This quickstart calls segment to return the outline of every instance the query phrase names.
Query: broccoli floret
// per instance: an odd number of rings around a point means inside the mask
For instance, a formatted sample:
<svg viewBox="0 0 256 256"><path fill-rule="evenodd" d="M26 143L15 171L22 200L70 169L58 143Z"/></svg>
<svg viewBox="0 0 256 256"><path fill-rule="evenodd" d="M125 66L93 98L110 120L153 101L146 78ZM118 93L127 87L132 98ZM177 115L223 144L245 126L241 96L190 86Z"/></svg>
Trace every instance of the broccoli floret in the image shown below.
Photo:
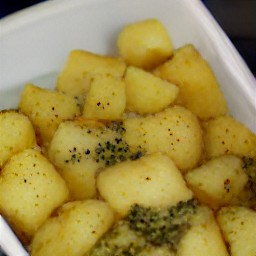
<svg viewBox="0 0 256 256"><path fill-rule="evenodd" d="M190 200L186 202L180 202L175 206L171 207L168 209L161 209L150 207L144 207L137 204L131 207L131 209L127 216L122 220L118 221L116 225L104 236L100 239L91 251L89 255L92 256L135 256L144 255L147 251L152 253L156 250L163 248L167 248L171 251L175 251L182 237L191 226L190 221L192 216L196 211L197 204L195 200Z"/></svg>
<svg viewBox="0 0 256 256"><path fill-rule="evenodd" d="M101 238L91 251L89 255L92 256L137 256L146 246L146 240L142 236L138 234L134 231L130 229L129 224L126 220L122 220L117 222L117 223L106 235Z"/></svg>
<svg viewBox="0 0 256 256"><path fill-rule="evenodd" d="M141 150L135 151L137 152L132 152L127 144L122 137L116 137L115 140L111 141L103 141L102 143L98 143L97 147L95 149L95 156L96 154L95 160L96 162L103 161L105 161L104 162L106 166L110 166L120 162L125 161L129 159L132 160L136 160L143 156L146 153Z"/></svg>
<svg viewBox="0 0 256 256"><path fill-rule="evenodd" d="M131 229L142 235L146 240L148 242L154 245L160 246L161 245L166 245L172 249L176 249L178 244L182 237L185 233L191 226L190 222L191 216L195 213L197 204L195 200L190 200L186 202L179 202L177 205L165 210L161 210L150 207L146 208L138 205L134 205L131 209L126 219L128 220Z"/></svg>
<svg viewBox="0 0 256 256"><path fill-rule="evenodd" d="M106 130L111 131L114 135L115 133L115 138L110 140L107 140L103 139L102 142L98 143L94 151L95 155L95 161L98 162L104 162L106 167L107 166L111 166L117 163L128 160L136 160L143 156L146 153L144 149L138 147L137 149L131 149L128 144L125 140L123 136L125 132L125 129L123 125L123 122L115 121L111 121L113 122L107 122L106 125Z"/></svg>
<svg viewBox="0 0 256 256"><path fill-rule="evenodd" d="M250 158L246 157L248 158L243 158L244 165L243 167L245 170L248 176L248 180L250 189L256 194L256 158Z"/></svg>

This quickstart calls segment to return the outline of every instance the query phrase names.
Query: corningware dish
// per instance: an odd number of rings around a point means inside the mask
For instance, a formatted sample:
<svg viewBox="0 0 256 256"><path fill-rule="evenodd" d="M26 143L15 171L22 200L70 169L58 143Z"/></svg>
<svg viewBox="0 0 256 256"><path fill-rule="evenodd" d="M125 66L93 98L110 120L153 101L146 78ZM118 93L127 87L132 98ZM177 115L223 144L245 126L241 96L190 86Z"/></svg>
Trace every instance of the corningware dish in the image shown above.
<svg viewBox="0 0 256 256"><path fill-rule="evenodd" d="M232 44L211 15L199 0L72 0L55 0L42 3L0 20L0 109L16 108L23 85L27 82L33 82L40 86L53 88L57 74L62 67L70 50L79 48L101 54L116 54L115 42L118 33L125 24L149 18L157 18L166 26L172 38L175 48L188 43L194 44L201 54L209 63L218 79L222 90L227 100L230 113L256 133L256 83L254 77ZM7 239L9 232L4 225L0 225L1 248L9 248L13 246L12 239ZM10 256L19 254L9 252ZM22 253L18 255L27 255Z"/></svg>

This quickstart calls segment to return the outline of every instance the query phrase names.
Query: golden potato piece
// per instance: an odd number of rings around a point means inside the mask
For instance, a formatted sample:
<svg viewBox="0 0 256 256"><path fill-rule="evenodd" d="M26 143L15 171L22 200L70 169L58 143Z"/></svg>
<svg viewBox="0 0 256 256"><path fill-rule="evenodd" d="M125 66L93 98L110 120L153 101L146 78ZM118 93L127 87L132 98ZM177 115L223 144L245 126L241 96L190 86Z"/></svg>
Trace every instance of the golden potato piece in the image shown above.
<svg viewBox="0 0 256 256"><path fill-rule="evenodd" d="M127 69L124 79L126 86L127 108L130 111L135 112L141 114L152 114L161 111L173 102L176 98L179 90L178 87L153 75L150 73L138 68L130 66Z"/></svg>
<svg viewBox="0 0 256 256"><path fill-rule="evenodd" d="M83 112L82 116L86 118L97 119L101 119L114 120L121 119L124 111L126 103L125 86L124 82L121 79L110 76L98 76L93 79L89 90L86 96Z"/></svg>
<svg viewBox="0 0 256 256"><path fill-rule="evenodd" d="M0 169L9 158L13 155L27 148L33 147L36 143L36 139L34 130L32 125L29 119L24 115L15 111L0 111Z"/></svg>
<svg viewBox="0 0 256 256"><path fill-rule="evenodd" d="M63 206L63 210L61 209L56 217L49 218L43 226L36 232L31 245L31 256L42 256L51 255L58 256L69 255L84 256L104 233L110 228L114 220L114 216L113 212L107 204L101 201L93 200L87 200L85 201L77 201L68 203Z"/></svg>
<svg viewBox="0 0 256 256"><path fill-rule="evenodd" d="M49 157L65 180L69 188L73 199L84 199L93 198L96 194L95 175L98 169L113 164L117 161L123 160L129 154L127 145L123 139L121 134L117 131L118 127L118 123L109 123L105 124L100 122L89 120L82 120L68 121L61 123L52 140L48 150ZM119 128L122 129L121 125Z"/></svg>
<svg viewBox="0 0 256 256"><path fill-rule="evenodd" d="M247 128L241 123L230 116L223 116L209 121L204 124L204 139L206 156L208 159L214 157L226 154L231 154L236 155L242 157L256 157L256 136Z"/></svg>
<svg viewBox="0 0 256 256"><path fill-rule="evenodd" d="M69 188L72 199L86 199L94 197L96 193L95 177L95 173L98 168L102 166L102 164L95 161L94 156L94 150L100 141L100 139L95 129L100 125L94 122L67 121L60 124L49 146L48 153L49 158L56 167L58 171L65 180Z"/></svg>
<svg viewBox="0 0 256 256"><path fill-rule="evenodd" d="M126 131L124 137L128 144L132 148L140 148L149 153L160 152L167 154L174 162L180 170L184 172L196 166L201 158L203 146L202 131L197 118L188 110L179 106L174 106L156 114L153 116L131 118L124 120L124 126Z"/></svg>
<svg viewBox="0 0 256 256"><path fill-rule="evenodd" d="M189 186L193 191L200 201L212 207L217 207L228 204L235 203L239 195L244 188L248 180L247 176L243 169L243 161L239 158L235 156L231 155L225 155L211 160L205 163L199 167L194 169L190 171L186 174L185 178Z"/></svg>
<svg viewBox="0 0 256 256"><path fill-rule="evenodd" d="M233 206L225 207L220 210L217 215L217 219L226 241L229 245L230 251L232 256L255 256L256 254L255 232L256 222L256 212L251 209L245 207Z"/></svg>
<svg viewBox="0 0 256 256"><path fill-rule="evenodd" d="M170 158L161 154L157 153L151 155L145 156L135 161L127 161L115 165L106 169L100 173L97 179L97 186L101 195L110 205L113 209L123 216L127 213L132 205L136 203L144 206L161 207L166 207L175 205L180 201L186 201L192 198L192 192L187 188L184 180L181 174Z"/></svg>
<svg viewBox="0 0 256 256"><path fill-rule="evenodd" d="M73 96L79 96L84 95L88 92L91 80L98 75L109 75L120 78L122 77L125 71L126 65L123 60L117 58L106 56L96 54L81 50L72 50L69 55L66 63L63 69L60 73L57 81L56 88L58 90L64 92Z"/></svg>
<svg viewBox="0 0 256 256"><path fill-rule="evenodd" d="M68 197L68 190L66 184L49 161L38 151L31 149L27 149L13 156L3 168L0 175L0 211L8 220L18 234L23 238L24 237L30 239L43 222L49 217L53 210L61 205Z"/></svg>
<svg viewBox="0 0 256 256"><path fill-rule="evenodd" d="M58 126L63 120L70 119L74 118L80 114L80 110L76 100L72 97L56 91L45 89L40 88L31 84L27 84L24 89L21 96L20 100L19 105L20 110L28 116L32 122L38 137L38 143L47 146L51 140L54 133Z"/></svg>
<svg viewBox="0 0 256 256"><path fill-rule="evenodd" d="M117 46L120 54L125 60L128 64L147 69L150 69L158 65L164 61L172 55L173 49L172 43L170 38L166 29L161 22L155 19L150 19L142 21L133 23L125 26L118 36L117 42Z"/></svg>
<svg viewBox="0 0 256 256"><path fill-rule="evenodd" d="M177 256L221 256L229 256L229 254L222 238L222 235L214 217L213 212L209 208L205 207L199 207L195 216L193 222L192 226L181 240L177 252Z"/></svg>
<svg viewBox="0 0 256 256"><path fill-rule="evenodd" d="M157 68L154 72L158 76L171 82L177 85L180 89L178 101L200 118L204 120L222 115L227 112L226 102L218 84L217 80L207 62L202 58L197 50L191 45L186 45L176 50L173 57L165 63Z"/></svg>

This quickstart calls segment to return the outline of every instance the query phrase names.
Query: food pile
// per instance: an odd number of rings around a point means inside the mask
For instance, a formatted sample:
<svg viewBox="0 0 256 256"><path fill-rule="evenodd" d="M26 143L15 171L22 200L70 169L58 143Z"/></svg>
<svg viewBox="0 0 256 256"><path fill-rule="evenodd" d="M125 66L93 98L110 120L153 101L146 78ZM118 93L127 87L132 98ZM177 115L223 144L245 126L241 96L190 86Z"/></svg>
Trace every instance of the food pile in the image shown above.
<svg viewBox="0 0 256 256"><path fill-rule="evenodd" d="M1 110L0 115L0 212L8 221L32 256L154 256L229 256L256 256L255 234L256 230L256 135L228 114L227 104L212 69L192 44L188 44L178 48L173 47L171 38L163 24L154 18L126 25L119 34L117 40L118 57L101 55L83 50L71 50L64 67L59 74L54 90L40 88L34 84L25 84L17 110Z"/></svg>

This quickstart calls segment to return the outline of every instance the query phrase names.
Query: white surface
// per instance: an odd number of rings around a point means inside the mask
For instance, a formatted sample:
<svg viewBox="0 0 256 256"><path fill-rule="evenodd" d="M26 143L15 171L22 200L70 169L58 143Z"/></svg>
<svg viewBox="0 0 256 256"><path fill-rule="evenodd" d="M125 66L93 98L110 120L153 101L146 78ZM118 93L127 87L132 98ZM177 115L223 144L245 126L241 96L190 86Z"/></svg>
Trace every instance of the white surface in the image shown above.
<svg viewBox="0 0 256 256"><path fill-rule="evenodd" d="M29 255L24 249L18 240L1 215L0 216L0 246L8 256L27 256Z"/></svg>

